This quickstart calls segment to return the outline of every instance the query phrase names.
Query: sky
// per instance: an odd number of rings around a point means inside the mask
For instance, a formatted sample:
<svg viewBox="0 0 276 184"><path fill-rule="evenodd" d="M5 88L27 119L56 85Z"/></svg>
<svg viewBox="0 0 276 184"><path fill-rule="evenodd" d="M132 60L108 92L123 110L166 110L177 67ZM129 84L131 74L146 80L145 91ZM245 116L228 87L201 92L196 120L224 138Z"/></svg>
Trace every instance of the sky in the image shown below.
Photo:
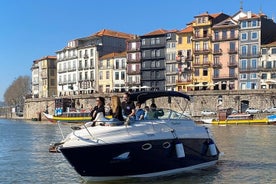
<svg viewBox="0 0 276 184"><path fill-rule="evenodd" d="M0 101L4 101L4 94L8 87L20 76L31 76L31 68L34 60L40 59L45 56L51 56L56 55L56 51L63 49L67 44L71 40L88 36L97 32L103 29L108 29L132 34L143 35L158 29L165 29L169 30L176 29L180 30L186 27L186 24L193 20L195 16L205 12L214 13L218 13L222 12L231 16L238 12L242 4L243 11L250 11L257 14L261 11L271 18L276 17L276 0L182 0L5 0L1 0L0 5Z"/></svg>

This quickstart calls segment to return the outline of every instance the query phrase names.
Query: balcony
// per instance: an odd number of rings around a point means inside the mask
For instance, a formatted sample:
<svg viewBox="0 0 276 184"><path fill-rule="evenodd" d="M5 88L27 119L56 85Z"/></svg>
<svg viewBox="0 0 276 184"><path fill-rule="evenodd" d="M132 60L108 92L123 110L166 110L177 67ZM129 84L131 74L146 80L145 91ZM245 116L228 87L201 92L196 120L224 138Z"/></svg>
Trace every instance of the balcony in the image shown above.
<svg viewBox="0 0 276 184"><path fill-rule="evenodd" d="M212 35L210 34L194 34L192 40L194 41L207 40L211 39Z"/></svg>
<svg viewBox="0 0 276 184"><path fill-rule="evenodd" d="M211 53L212 50L210 49L202 49L204 50L197 49L199 50L194 50L194 54L196 55L203 54L207 54Z"/></svg>
<svg viewBox="0 0 276 184"><path fill-rule="evenodd" d="M239 64L235 61L232 61L228 62L227 66L230 67L237 67L238 65Z"/></svg>
<svg viewBox="0 0 276 184"><path fill-rule="evenodd" d="M258 52L254 53L240 53L239 55L240 59L254 58L258 58L261 57L261 54Z"/></svg>
<svg viewBox="0 0 276 184"><path fill-rule="evenodd" d="M214 62L212 65L213 68L222 68L222 64L219 62Z"/></svg>
<svg viewBox="0 0 276 184"><path fill-rule="evenodd" d="M225 74L223 75L213 75L212 79L215 80L227 80L236 79L237 81L238 77L238 74Z"/></svg>
<svg viewBox="0 0 276 184"><path fill-rule="evenodd" d="M211 62L209 61L204 61L203 63L199 62L195 62L193 63L193 67L210 67L211 66Z"/></svg>
<svg viewBox="0 0 276 184"><path fill-rule="evenodd" d="M213 55L222 55L222 49L218 49L213 51Z"/></svg>
<svg viewBox="0 0 276 184"><path fill-rule="evenodd" d="M256 72L260 70L257 68L253 68L250 66L246 67L239 67L239 72Z"/></svg>
<svg viewBox="0 0 276 184"><path fill-rule="evenodd" d="M237 49L228 49L228 54L237 54L238 53Z"/></svg>
<svg viewBox="0 0 276 184"><path fill-rule="evenodd" d="M212 38L213 43L214 42L227 41L234 40L238 40L239 39L239 35L233 35L229 36L216 36Z"/></svg>
<svg viewBox="0 0 276 184"><path fill-rule="evenodd" d="M134 70L130 71L127 71L127 74L130 75L140 75L140 70Z"/></svg>

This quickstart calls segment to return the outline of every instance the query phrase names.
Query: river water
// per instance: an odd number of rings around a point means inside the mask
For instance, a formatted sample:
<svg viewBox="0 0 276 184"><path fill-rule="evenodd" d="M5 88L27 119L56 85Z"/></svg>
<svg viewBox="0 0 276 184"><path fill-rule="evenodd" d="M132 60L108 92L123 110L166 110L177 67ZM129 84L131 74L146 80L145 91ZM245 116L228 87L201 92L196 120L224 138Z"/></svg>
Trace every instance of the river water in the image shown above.
<svg viewBox="0 0 276 184"><path fill-rule="evenodd" d="M276 183L276 125L242 125L218 126L214 125L209 127L215 138L220 151L224 153L216 166L207 169L185 173L175 176L142 180L133 180L119 181L101 182L102 184L121 183L137 183L175 184L191 184L202 183L209 184L234 183L253 184ZM52 183L65 184L75 184L86 183L73 169L60 153L48 153L49 144L58 141L62 138L57 124L53 124L46 122L29 122L17 120L18 121L0 119L0 183L6 184L13 183L43 183L48 184ZM89 182L93 184L98 182Z"/></svg>

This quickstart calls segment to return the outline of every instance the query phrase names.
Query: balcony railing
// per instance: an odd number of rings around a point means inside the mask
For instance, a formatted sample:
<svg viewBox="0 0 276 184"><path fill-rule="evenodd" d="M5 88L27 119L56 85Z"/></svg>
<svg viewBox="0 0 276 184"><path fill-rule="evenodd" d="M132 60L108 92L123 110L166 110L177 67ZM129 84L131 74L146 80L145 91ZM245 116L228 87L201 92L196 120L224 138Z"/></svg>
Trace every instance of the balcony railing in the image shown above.
<svg viewBox="0 0 276 184"><path fill-rule="evenodd" d="M240 59L253 58L257 58L261 56L259 52L255 52L257 53L240 53L239 55Z"/></svg>
<svg viewBox="0 0 276 184"><path fill-rule="evenodd" d="M212 65L213 68L221 68L222 67L222 63L218 62L214 62Z"/></svg>
<svg viewBox="0 0 276 184"><path fill-rule="evenodd" d="M254 68L250 66L246 67L239 67L239 72L255 72L259 70L259 69L255 67L256 68Z"/></svg>
<svg viewBox="0 0 276 184"><path fill-rule="evenodd" d="M226 74L222 75L213 75L213 77L211 77L215 80L222 79L238 79L238 74Z"/></svg>
<svg viewBox="0 0 276 184"><path fill-rule="evenodd" d="M194 50L194 54L208 54L212 52L212 50L210 49L201 49L203 50L197 49L199 50Z"/></svg>
<svg viewBox="0 0 276 184"><path fill-rule="evenodd" d="M239 64L235 61L231 61L227 63L229 64L226 66L231 67L237 67L238 65Z"/></svg>

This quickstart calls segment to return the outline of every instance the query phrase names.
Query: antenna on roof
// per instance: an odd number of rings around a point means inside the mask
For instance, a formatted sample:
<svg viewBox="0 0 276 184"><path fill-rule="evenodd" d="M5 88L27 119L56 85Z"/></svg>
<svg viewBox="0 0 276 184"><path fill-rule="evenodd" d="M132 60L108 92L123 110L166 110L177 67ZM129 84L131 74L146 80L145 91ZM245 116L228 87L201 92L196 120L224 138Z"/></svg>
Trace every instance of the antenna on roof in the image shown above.
<svg viewBox="0 0 276 184"><path fill-rule="evenodd" d="M241 0L240 3L240 9L242 12L243 8L243 1Z"/></svg>

